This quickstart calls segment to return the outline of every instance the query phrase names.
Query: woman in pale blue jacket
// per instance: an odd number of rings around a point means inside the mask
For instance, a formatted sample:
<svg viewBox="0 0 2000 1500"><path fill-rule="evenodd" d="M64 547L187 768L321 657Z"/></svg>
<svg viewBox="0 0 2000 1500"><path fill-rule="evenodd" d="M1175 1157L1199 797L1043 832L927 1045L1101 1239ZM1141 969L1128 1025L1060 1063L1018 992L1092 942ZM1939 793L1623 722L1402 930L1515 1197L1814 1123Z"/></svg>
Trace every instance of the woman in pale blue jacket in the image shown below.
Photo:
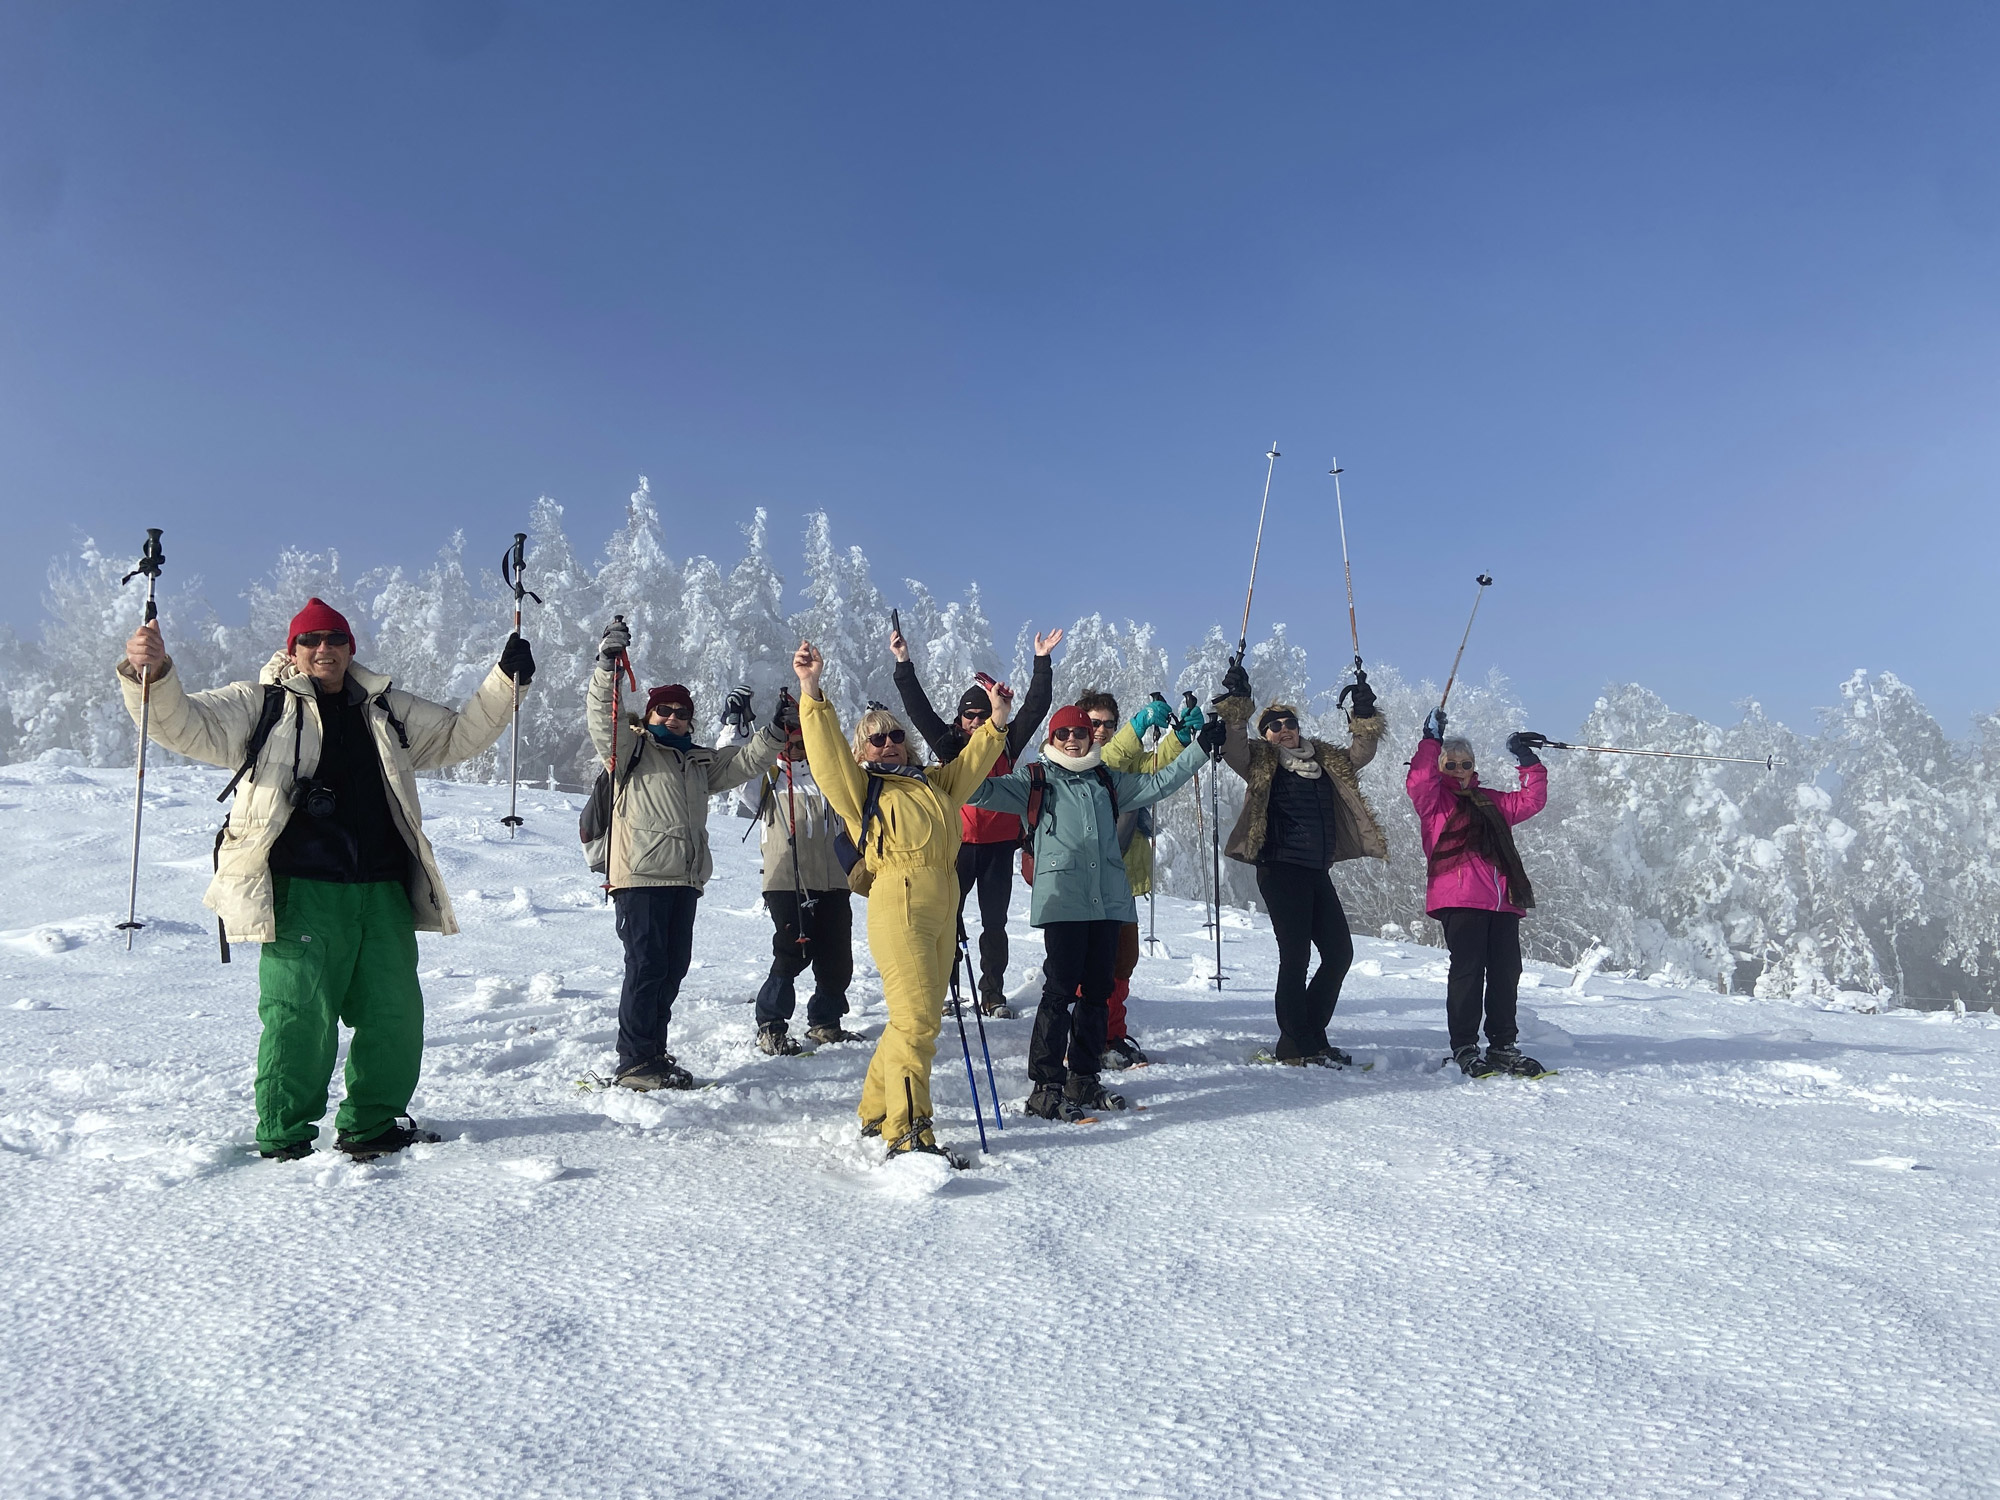
<svg viewBox="0 0 2000 1500"><path fill-rule="evenodd" d="M1044 983L1028 1056L1033 1088L1027 1112L1044 1118L1079 1121L1096 1109L1123 1109L1127 1101L1102 1089L1099 1079L1120 927L1138 920L1117 837L1118 815L1151 805L1181 787L1215 751L1215 746L1203 737L1204 754L1183 754L1163 770L1142 776L1103 766L1088 715L1072 705L1054 714L1041 760L985 781L966 805L1022 815L1032 862L1030 922L1042 930L1045 946Z"/></svg>

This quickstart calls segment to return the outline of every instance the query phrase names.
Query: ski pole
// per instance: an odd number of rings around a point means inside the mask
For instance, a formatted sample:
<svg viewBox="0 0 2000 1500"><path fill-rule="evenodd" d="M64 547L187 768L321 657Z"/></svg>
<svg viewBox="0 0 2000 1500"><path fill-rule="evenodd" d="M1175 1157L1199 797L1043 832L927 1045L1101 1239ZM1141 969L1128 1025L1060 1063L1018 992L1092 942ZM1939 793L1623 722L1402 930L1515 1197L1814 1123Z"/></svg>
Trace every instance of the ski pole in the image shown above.
<svg viewBox="0 0 2000 1500"><path fill-rule="evenodd" d="M1485 589L1493 584L1492 576L1482 573L1476 579L1478 588L1470 617L1438 707L1442 709L1448 699L1459 666Z"/></svg>
<svg viewBox="0 0 2000 1500"><path fill-rule="evenodd" d="M525 533L516 533L511 548L503 557L501 568L503 580L513 592L513 633L517 637L521 634L524 593L539 605L544 602L524 585ZM510 759L510 812L502 821L510 829L510 840L523 821L517 811L519 776L519 728L522 685L518 676L514 677Z"/></svg>
<svg viewBox="0 0 2000 1500"><path fill-rule="evenodd" d="M789 733L784 757L787 788L788 816L787 841L793 867L795 899L799 915L797 945L803 951L809 946L805 922L815 904L805 887L799 860L797 838L797 818L794 768L789 753ZM786 698L781 695L779 715L782 720Z"/></svg>
<svg viewBox="0 0 2000 1500"><path fill-rule="evenodd" d="M1636 749L1565 743L1546 739L1535 741L1535 748L1550 748L1584 752L1632 755L1714 762L1758 765L1770 772L1775 770L1775 755L1769 755L1762 760L1752 757L1736 757L1645 749Z"/></svg>
<svg viewBox="0 0 2000 1500"><path fill-rule="evenodd" d="M1212 850L1212 871L1211 884L1214 895L1214 909L1215 987L1219 993L1223 987L1222 940L1220 926L1221 882L1221 862L1219 794L1220 774L1212 765L1210 771L1210 789L1211 803L1210 830Z"/></svg>
<svg viewBox="0 0 2000 1500"><path fill-rule="evenodd" d="M1280 455L1273 441L1273 445L1267 454L1267 478L1261 506L1245 607L1239 638L1239 645L1236 659L1240 662L1247 647L1247 631L1261 546L1261 542L1275 462Z"/></svg>
<svg viewBox="0 0 2000 1500"><path fill-rule="evenodd" d="M620 682L621 672L636 693L637 683L629 662L629 654L621 649L611 669L612 708L611 745L611 806L607 826L606 871L603 888L605 904L609 905L612 895L612 867L615 860L619 798L618 772L619 768L618 739L622 713ZM613 616L617 623L625 623L622 614Z"/></svg>
<svg viewBox="0 0 2000 1500"><path fill-rule="evenodd" d="M1353 655L1355 682L1344 686L1337 698L1337 706L1343 708L1357 686L1363 685L1367 682L1358 641L1358 628L1352 583L1352 571L1344 520L1344 508L1338 476L1343 472L1336 459L1329 473L1335 479L1337 512L1343 557L1343 562Z"/></svg>
<svg viewBox="0 0 2000 1500"><path fill-rule="evenodd" d="M985 1128L983 1108L978 1095L976 1081L969 1049L968 1035L963 1020L963 1006L959 980L959 966L955 956L950 983L953 1013L956 1019L980 1141L982 1153L989 1152Z"/></svg>
<svg viewBox="0 0 2000 1500"><path fill-rule="evenodd" d="M975 1022L981 1042L984 1065L989 1082L989 1090L993 1104L996 1128L1004 1131L1004 1117L1002 1116L990 1051L983 1023L983 1007L975 1003ZM959 950L964 962L968 988L975 990L973 966L962 927L959 934Z"/></svg>
<svg viewBox="0 0 2000 1500"><path fill-rule="evenodd" d="M136 931L145 925L136 919L136 893L139 867L144 785L149 734L151 667L140 669L141 705L137 750L132 854L127 918L117 929L126 931L128 953L132 950ZM162 529L148 528L141 557L133 570L123 577L120 584L129 583L133 577L144 575L146 579L146 597L142 624L150 624L157 620L156 582L165 560L160 540Z"/></svg>

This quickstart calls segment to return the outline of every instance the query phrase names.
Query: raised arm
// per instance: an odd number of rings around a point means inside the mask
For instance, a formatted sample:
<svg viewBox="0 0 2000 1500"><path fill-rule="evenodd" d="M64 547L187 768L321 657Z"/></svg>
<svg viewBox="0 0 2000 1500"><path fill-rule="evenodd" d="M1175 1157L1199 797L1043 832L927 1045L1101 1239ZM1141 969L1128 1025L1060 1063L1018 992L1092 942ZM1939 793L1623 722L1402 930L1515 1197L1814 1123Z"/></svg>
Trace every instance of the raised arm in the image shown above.
<svg viewBox="0 0 2000 1500"><path fill-rule="evenodd" d="M508 726L512 715L516 689L514 680L496 664L478 688L458 710L407 694L406 712L402 715L410 740L410 759L415 770L435 769L471 758L493 745Z"/></svg>
<svg viewBox="0 0 2000 1500"><path fill-rule="evenodd" d="M1518 824L1537 814L1545 808L1547 800L1547 771L1545 766L1537 763L1522 766L1519 771L1520 789L1511 793L1488 789L1488 794L1509 825Z"/></svg>
<svg viewBox="0 0 2000 1500"><path fill-rule="evenodd" d="M152 740L177 753L205 763L234 769L240 762L262 706L263 689L260 683L245 682L190 695L186 693L170 659L161 652L157 660L148 662L150 677L149 735ZM118 663L117 672L123 700L136 725L140 712L141 682L129 658Z"/></svg>
<svg viewBox="0 0 2000 1500"><path fill-rule="evenodd" d="M1250 774L1254 757L1247 726L1254 707L1253 699L1247 694L1233 694L1222 698L1215 704L1215 713L1226 726L1227 736L1224 743L1223 758L1234 772L1247 781Z"/></svg>
<svg viewBox="0 0 2000 1500"><path fill-rule="evenodd" d="M1386 729L1386 718L1377 714L1365 717L1355 716L1349 717L1350 743L1346 751L1350 762L1357 772L1371 762L1378 750L1381 738Z"/></svg>
<svg viewBox="0 0 2000 1500"><path fill-rule="evenodd" d="M1009 759L1018 760L1040 728L1049 710L1052 697L1052 652L1065 633L1059 628L1049 634L1036 636L1031 681L1018 712L1008 730L1005 749Z"/></svg>
<svg viewBox="0 0 2000 1500"><path fill-rule="evenodd" d="M748 743L717 748L709 779L711 793L728 791L758 777L774 766L785 743L785 734L773 724L758 731Z"/></svg>
<svg viewBox="0 0 2000 1500"><path fill-rule="evenodd" d="M979 787L999 758L1005 746L1004 730L989 719L968 741L964 750L949 764L927 768L926 774L932 785L954 806L962 805Z"/></svg>
<svg viewBox="0 0 2000 1500"><path fill-rule="evenodd" d="M1030 765L1020 763L1007 775L985 777L965 801L965 806L1025 816L1030 790Z"/></svg>
<svg viewBox="0 0 2000 1500"><path fill-rule="evenodd" d="M1118 804L1120 813L1133 812L1161 801L1189 781L1206 761L1204 754L1198 752L1184 756L1177 755L1170 764L1159 770L1141 773L1113 772L1118 788ZM1179 741L1174 740L1177 752Z"/></svg>
<svg viewBox="0 0 2000 1500"><path fill-rule="evenodd" d="M1406 782L1406 790L1420 818L1446 815L1451 811L1456 795L1451 784L1437 766L1442 743L1436 739L1426 737L1420 741L1415 757L1410 764Z"/></svg>
<svg viewBox="0 0 2000 1500"><path fill-rule="evenodd" d="M821 690L824 659L810 642L802 641L792 661L800 684L800 728L812 774L833 809L858 834L866 795L867 774L855 760L839 722L838 715Z"/></svg>

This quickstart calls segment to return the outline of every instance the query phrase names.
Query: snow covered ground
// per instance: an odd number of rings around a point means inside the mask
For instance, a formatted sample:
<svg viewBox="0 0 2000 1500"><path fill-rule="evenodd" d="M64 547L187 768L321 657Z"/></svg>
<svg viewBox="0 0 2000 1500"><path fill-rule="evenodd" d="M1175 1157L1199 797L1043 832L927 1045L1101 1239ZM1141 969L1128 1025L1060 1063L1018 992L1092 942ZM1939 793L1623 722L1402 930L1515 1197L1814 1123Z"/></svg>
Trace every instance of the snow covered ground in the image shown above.
<svg viewBox="0 0 2000 1500"><path fill-rule="evenodd" d="M881 1160L852 1113L867 1046L774 1061L755 1053L748 1005L769 953L754 852L726 817L671 1045L714 1089L668 1097L579 1091L578 1077L610 1065L619 958L610 920L576 852L573 797L525 793L523 837L505 839L505 790L429 784L430 823L466 932L422 941L430 1043L415 1112L446 1139L381 1165L264 1163L250 1147L256 949L222 968L201 906L221 773L176 768L152 773L137 951L121 942L130 779L42 764L0 768L0 1252L0 1492L10 1496L1123 1495L1989 1496L1999 1492L2000 1020L1947 1013L1864 1015L1539 970L1524 991L1524 1042L1559 1078L1471 1083L1443 1070L1442 953L1364 939L1333 1033L1374 1070L1336 1075L1247 1065L1270 1031L1271 939L1261 916L1227 929L1228 988L1208 989L1198 906L1163 901L1158 928L1173 956L1145 960L1134 983L1133 1027L1156 1064L1121 1081L1146 1111L1080 1129L1021 1118L1026 1018L988 1027L1010 1114L972 1172ZM977 1149L957 1035L948 1022L936 1072L944 1137ZM880 1029L879 986L863 961L859 1029ZM1015 982L1040 954L1017 902Z"/></svg>

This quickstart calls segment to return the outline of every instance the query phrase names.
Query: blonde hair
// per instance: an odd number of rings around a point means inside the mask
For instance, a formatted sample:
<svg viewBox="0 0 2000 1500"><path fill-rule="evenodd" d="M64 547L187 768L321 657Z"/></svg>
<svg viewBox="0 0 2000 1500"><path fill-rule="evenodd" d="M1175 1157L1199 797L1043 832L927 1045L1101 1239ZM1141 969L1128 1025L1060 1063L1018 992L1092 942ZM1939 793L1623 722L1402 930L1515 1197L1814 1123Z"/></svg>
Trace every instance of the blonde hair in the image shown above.
<svg viewBox="0 0 2000 1500"><path fill-rule="evenodd" d="M851 737L852 750L857 762L863 759L863 749L870 735L902 728L905 732L906 760L913 765L917 763L916 747L905 725L892 713L884 709L872 709L864 712L858 720Z"/></svg>

